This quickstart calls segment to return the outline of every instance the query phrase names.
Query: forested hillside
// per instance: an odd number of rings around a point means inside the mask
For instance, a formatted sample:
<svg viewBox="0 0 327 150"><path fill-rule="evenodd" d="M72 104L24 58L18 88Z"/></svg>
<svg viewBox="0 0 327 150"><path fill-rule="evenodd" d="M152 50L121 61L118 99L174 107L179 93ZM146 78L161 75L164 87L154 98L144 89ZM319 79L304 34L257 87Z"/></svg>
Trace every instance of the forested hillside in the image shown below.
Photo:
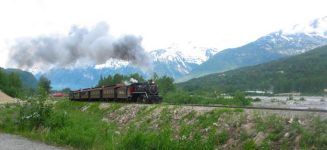
<svg viewBox="0 0 327 150"><path fill-rule="evenodd" d="M257 90L272 91L275 93L291 92L312 93L322 93L324 89L327 89L327 46L323 46L303 54L282 59L273 62L250 67L243 68L226 72L208 75L200 78L196 78L186 82L178 84L179 87L192 92L232 92L238 90L244 91L247 90Z"/></svg>
<svg viewBox="0 0 327 150"><path fill-rule="evenodd" d="M0 68L0 90L13 97L16 97L20 96L22 89L22 83L18 74L13 72L9 73L6 73L4 69Z"/></svg>
<svg viewBox="0 0 327 150"><path fill-rule="evenodd" d="M6 69L0 68L0 90L13 97L21 97L21 96L30 94L36 89L38 82L36 78L30 72L24 71L17 69Z"/></svg>
<svg viewBox="0 0 327 150"><path fill-rule="evenodd" d="M37 86L38 82L37 80L32 73L18 69L6 69L4 70L8 73L16 73L20 78L22 82L23 87L35 89Z"/></svg>

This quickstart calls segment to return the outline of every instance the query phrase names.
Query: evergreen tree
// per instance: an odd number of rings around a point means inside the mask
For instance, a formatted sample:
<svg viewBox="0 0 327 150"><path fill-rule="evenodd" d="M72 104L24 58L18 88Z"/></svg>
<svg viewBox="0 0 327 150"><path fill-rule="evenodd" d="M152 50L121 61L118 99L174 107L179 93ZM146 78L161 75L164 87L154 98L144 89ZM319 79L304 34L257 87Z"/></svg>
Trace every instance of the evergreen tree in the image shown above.
<svg viewBox="0 0 327 150"><path fill-rule="evenodd" d="M45 76L41 76L39 80L38 87L42 89L48 94L50 93L51 87L51 81L46 78Z"/></svg>
<svg viewBox="0 0 327 150"><path fill-rule="evenodd" d="M171 91L175 91L176 89L175 85L174 84L174 79L172 77L165 76L161 77L158 77L157 80L154 81L157 83L159 90L159 92L163 95L164 95Z"/></svg>
<svg viewBox="0 0 327 150"><path fill-rule="evenodd" d="M20 78L17 74L13 72L8 74L1 69L0 70L0 90L1 90L10 96L14 97L18 97L21 96L22 90L22 83Z"/></svg>

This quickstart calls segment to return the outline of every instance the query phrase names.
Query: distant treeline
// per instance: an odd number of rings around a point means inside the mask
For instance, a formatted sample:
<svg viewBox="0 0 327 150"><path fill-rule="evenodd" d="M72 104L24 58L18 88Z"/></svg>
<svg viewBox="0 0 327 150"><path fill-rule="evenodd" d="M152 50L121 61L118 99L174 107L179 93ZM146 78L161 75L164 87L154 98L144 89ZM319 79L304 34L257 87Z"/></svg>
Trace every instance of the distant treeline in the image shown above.
<svg viewBox="0 0 327 150"><path fill-rule="evenodd" d="M145 80L140 74L136 73L128 75L117 74L113 75L108 75L107 77L103 77L101 76L99 81L98 82L97 86L105 86L117 84L126 82L130 82L130 80L135 80L137 82L144 82Z"/></svg>
<svg viewBox="0 0 327 150"><path fill-rule="evenodd" d="M51 87L51 82L46 78L47 77L41 76L38 82L33 75L31 73L27 72L17 69L6 69L0 68L0 90L12 97L23 98L23 99L27 97L32 96L37 93L39 89L42 88L42 90L48 94L50 93Z"/></svg>

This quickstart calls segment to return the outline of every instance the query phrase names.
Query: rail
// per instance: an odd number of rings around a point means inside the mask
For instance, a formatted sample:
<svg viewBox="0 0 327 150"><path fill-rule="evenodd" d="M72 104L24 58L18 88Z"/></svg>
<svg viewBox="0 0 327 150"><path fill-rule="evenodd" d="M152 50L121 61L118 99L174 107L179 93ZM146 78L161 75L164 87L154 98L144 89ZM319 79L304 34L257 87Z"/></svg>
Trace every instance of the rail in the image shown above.
<svg viewBox="0 0 327 150"><path fill-rule="evenodd" d="M190 106L207 107L225 108L232 108L249 109L266 110L275 110L290 111L294 111L311 112L320 112L327 113L327 109L316 109L308 108L310 109L296 108L290 108L272 107L266 107L248 106L232 106L224 105L206 104L171 104L171 103L168 105L183 106Z"/></svg>

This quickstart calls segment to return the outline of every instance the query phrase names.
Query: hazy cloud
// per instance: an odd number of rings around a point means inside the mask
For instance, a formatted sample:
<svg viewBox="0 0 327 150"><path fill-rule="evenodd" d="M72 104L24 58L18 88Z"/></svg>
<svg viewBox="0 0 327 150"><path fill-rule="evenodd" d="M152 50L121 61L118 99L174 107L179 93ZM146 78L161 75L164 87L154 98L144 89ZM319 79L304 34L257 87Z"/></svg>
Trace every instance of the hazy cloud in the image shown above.
<svg viewBox="0 0 327 150"><path fill-rule="evenodd" d="M74 26L71 29L68 35L63 37L57 36L43 36L32 38L25 38L17 40L15 44L10 49L8 66L16 67L28 70L32 68L37 68L43 70L59 67L75 67L87 65L94 65L103 64L110 58L118 59L128 61L135 65L146 68L151 66L151 60L146 51L141 47L142 38L134 35L126 35L119 38L115 38L109 34L109 27L106 23L102 22L97 24L94 28L90 29Z"/></svg>

